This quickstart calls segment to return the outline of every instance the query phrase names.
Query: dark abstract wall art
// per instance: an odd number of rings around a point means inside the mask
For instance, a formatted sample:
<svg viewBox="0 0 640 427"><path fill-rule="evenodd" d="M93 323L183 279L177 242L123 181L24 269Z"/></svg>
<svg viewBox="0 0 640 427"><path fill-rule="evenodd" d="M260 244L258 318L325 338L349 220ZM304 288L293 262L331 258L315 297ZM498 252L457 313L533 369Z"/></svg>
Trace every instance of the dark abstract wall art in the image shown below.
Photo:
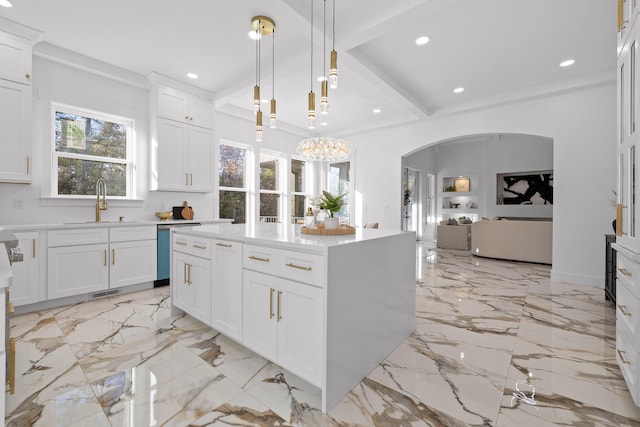
<svg viewBox="0 0 640 427"><path fill-rule="evenodd" d="M540 171L538 172L505 173L497 174L497 205L553 205L553 171Z"/></svg>

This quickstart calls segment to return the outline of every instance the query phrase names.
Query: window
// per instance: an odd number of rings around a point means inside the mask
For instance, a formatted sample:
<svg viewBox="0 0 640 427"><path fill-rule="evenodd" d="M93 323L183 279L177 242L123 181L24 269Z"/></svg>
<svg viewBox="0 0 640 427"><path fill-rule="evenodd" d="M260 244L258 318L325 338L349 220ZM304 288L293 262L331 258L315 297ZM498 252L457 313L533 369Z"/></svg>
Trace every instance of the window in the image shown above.
<svg viewBox="0 0 640 427"><path fill-rule="evenodd" d="M219 218L232 218L234 223L246 223L247 218L247 197L249 182L247 175L248 169L248 154L247 149L242 147L221 143L219 149Z"/></svg>
<svg viewBox="0 0 640 427"><path fill-rule="evenodd" d="M350 206L352 201L350 176L351 172L351 164L348 162L330 163L329 166L329 189L328 191L335 195L347 194L344 198L344 204L340 211L335 214L343 222L349 223L350 219Z"/></svg>
<svg viewBox="0 0 640 427"><path fill-rule="evenodd" d="M128 199L133 198L133 166L132 139L134 124L133 120L67 106L53 105L53 124L54 132L52 169L58 172L53 174L52 187L52 194L67 197L95 196L96 181L101 178L105 181L109 197Z"/></svg>
<svg viewBox="0 0 640 427"><path fill-rule="evenodd" d="M304 160L300 160L292 158L291 160L290 183L289 188L290 192L291 208L290 214L292 224L304 224L305 206L305 200L307 196L308 186L307 164Z"/></svg>
<svg viewBox="0 0 640 427"><path fill-rule="evenodd" d="M260 200L260 222L281 222L281 210L282 196L281 198L282 180L283 156L276 153L265 152L261 150L259 167L260 169L260 180L259 184L260 188L259 194Z"/></svg>

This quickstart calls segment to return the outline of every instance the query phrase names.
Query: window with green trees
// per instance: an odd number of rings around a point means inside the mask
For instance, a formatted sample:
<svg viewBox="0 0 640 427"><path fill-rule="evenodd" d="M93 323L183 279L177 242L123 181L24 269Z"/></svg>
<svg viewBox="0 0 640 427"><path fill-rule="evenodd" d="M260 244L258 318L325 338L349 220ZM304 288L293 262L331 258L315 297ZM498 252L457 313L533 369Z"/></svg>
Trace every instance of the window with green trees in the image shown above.
<svg viewBox="0 0 640 427"><path fill-rule="evenodd" d="M96 181L101 178L105 181L109 197L132 198L132 142L133 120L116 117L101 113L84 111L73 107L54 106L54 127L55 131L53 157L54 161L53 168L58 171L54 175L53 194L68 197L95 196Z"/></svg>
<svg viewBox="0 0 640 427"><path fill-rule="evenodd" d="M234 223L246 223L248 181L247 176L247 150L241 147L227 144L220 144L219 149L219 217L222 218L232 218Z"/></svg>

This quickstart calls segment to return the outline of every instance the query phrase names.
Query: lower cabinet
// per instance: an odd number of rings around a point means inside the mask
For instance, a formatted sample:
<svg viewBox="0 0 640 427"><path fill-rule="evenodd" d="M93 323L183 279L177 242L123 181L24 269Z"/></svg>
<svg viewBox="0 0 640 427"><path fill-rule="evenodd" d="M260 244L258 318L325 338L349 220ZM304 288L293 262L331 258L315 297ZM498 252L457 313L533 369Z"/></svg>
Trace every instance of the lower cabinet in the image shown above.
<svg viewBox="0 0 640 427"><path fill-rule="evenodd" d="M211 260L192 255L174 251L173 253L171 286L173 305L188 313L195 318L210 326L211 322Z"/></svg>
<svg viewBox="0 0 640 427"><path fill-rule="evenodd" d="M43 299L41 290L40 281L41 276L40 271L41 256L40 249L40 232L16 232L15 234L18 241L18 245L23 255L23 261L14 263L12 267L13 278L10 290L11 294L10 298L14 305L17 306L39 302Z"/></svg>
<svg viewBox="0 0 640 427"><path fill-rule="evenodd" d="M109 246L107 242L99 244L67 246L48 248L48 298L52 299L109 289Z"/></svg>
<svg viewBox="0 0 640 427"><path fill-rule="evenodd" d="M242 261L243 247L242 243L220 240L212 240L212 281L211 304L211 326L236 341L242 341L242 319L243 278Z"/></svg>
<svg viewBox="0 0 640 427"><path fill-rule="evenodd" d="M52 299L99 291L153 281L156 277L157 250L155 226L119 226L111 227L54 230L48 232L47 271L47 298Z"/></svg>
<svg viewBox="0 0 640 427"><path fill-rule="evenodd" d="M320 386L322 382L321 357L322 353L322 329L323 309L322 290L316 287L249 270L244 270L243 285L244 298L243 309L243 344L248 348L260 354L315 385Z"/></svg>

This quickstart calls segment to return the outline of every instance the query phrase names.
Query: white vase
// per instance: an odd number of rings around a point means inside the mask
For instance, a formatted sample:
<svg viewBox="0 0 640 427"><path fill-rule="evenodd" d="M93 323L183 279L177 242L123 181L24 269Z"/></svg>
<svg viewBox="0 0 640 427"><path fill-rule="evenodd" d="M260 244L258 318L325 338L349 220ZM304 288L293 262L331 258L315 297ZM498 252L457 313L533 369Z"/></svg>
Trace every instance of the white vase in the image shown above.
<svg viewBox="0 0 640 427"><path fill-rule="evenodd" d="M339 226L339 218L337 217L328 217L324 219L325 229L337 229Z"/></svg>

